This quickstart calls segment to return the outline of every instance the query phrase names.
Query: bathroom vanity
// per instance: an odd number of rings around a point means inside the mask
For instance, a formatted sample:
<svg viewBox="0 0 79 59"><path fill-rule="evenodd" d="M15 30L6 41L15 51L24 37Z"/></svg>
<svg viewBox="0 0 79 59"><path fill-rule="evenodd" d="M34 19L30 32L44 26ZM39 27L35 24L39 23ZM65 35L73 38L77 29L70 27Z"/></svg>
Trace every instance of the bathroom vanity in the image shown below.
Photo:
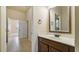
<svg viewBox="0 0 79 59"><path fill-rule="evenodd" d="M62 36L58 35L59 33L62 34L62 33L68 35L66 34L71 35L72 32L71 27L72 23L71 25L71 7L69 6L57 6L53 8L50 8L49 11L49 33L53 33L56 35L47 35L49 34L45 35L38 35L38 51L41 52L74 52L75 50L75 45L74 41L75 43L75 38L70 37L66 36Z"/></svg>
<svg viewBox="0 0 79 59"><path fill-rule="evenodd" d="M38 51L41 52L74 52L75 50L74 45L74 41L68 42L66 39L64 42L64 39L57 38L53 38L42 36L38 36Z"/></svg>

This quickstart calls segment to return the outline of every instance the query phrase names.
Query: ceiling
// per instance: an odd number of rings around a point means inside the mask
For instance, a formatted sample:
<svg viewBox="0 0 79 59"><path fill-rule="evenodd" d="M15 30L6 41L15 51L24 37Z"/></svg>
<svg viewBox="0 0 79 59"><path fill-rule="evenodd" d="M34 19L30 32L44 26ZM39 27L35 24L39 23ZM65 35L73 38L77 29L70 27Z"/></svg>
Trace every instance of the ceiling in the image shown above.
<svg viewBox="0 0 79 59"><path fill-rule="evenodd" d="M18 11L25 12L31 7L29 6L8 6L8 8L13 9Z"/></svg>

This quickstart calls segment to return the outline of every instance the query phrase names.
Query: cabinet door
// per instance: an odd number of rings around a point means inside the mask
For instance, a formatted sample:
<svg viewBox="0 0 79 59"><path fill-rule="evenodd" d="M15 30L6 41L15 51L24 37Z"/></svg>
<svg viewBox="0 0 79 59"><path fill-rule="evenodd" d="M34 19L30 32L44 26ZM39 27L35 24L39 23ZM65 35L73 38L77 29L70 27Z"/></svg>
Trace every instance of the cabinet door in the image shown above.
<svg viewBox="0 0 79 59"><path fill-rule="evenodd" d="M69 46L69 52L75 52L75 48L71 46Z"/></svg>
<svg viewBox="0 0 79 59"><path fill-rule="evenodd" d="M49 47L48 49L48 47L49 46L41 42L39 42L39 47L38 45L39 52L48 52Z"/></svg>
<svg viewBox="0 0 79 59"><path fill-rule="evenodd" d="M49 52L60 52L60 51L50 46L49 47Z"/></svg>

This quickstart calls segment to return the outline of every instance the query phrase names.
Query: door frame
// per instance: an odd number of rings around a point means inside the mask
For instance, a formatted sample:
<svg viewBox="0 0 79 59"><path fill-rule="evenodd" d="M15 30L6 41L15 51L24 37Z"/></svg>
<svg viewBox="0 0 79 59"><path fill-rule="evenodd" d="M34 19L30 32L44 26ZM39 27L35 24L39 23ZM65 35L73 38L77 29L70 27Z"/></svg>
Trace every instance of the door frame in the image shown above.
<svg viewBox="0 0 79 59"><path fill-rule="evenodd" d="M6 6L1 6L1 52L6 52L7 50L7 45L6 41L7 37L7 31L6 33L7 29L7 20L6 16L7 18L6 13L7 15L6 10Z"/></svg>

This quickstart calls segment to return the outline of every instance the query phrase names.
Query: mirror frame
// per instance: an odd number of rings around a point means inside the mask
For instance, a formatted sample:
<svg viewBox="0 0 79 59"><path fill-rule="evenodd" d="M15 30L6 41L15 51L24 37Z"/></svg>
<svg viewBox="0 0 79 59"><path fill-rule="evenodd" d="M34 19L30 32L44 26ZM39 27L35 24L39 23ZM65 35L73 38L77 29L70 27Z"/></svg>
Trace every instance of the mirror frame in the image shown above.
<svg viewBox="0 0 79 59"><path fill-rule="evenodd" d="M67 6L69 7L69 31L68 32L60 31L51 31L50 28L50 9L52 9L51 7L49 10L49 32L58 33L71 33L71 6Z"/></svg>

